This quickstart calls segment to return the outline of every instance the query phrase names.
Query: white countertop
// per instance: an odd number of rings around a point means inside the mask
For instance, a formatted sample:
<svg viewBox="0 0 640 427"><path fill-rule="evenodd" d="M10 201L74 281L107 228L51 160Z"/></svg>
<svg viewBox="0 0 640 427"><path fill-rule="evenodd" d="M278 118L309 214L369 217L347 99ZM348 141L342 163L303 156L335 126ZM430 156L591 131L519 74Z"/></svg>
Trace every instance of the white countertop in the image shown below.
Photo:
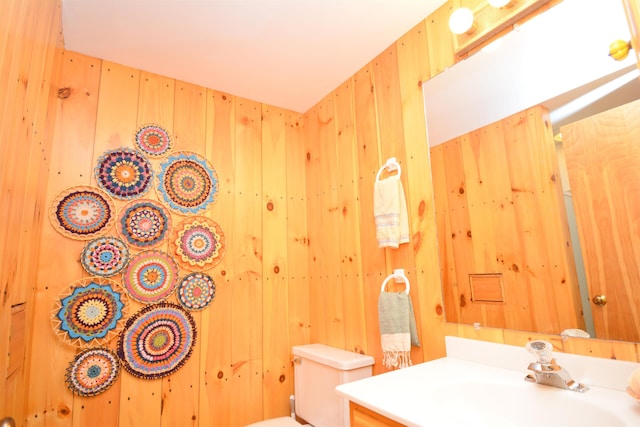
<svg viewBox="0 0 640 427"><path fill-rule="evenodd" d="M585 393L580 393L523 381L528 372L526 363L520 370L507 369L450 356L461 352L448 350L448 357L412 366L339 386L336 391L348 399L389 418L408 426L455 426L459 425L488 426L535 426L556 425L553 420L564 419L572 410L576 417L583 416L580 426L591 425L603 427L600 416L612 416L606 427L616 426L640 426L640 403L636 402L623 391L627 383L622 378L639 365L620 361L623 370L609 372L619 384L618 390L587 383L592 388ZM495 348L481 343L494 354L492 359L496 359ZM513 348L507 350L519 352L519 347L507 346ZM482 358L482 351L476 351L476 356ZM526 350L520 349L525 352L523 360L527 360ZM472 359L474 352L466 352ZM584 382L582 378L574 377L578 381Z"/></svg>

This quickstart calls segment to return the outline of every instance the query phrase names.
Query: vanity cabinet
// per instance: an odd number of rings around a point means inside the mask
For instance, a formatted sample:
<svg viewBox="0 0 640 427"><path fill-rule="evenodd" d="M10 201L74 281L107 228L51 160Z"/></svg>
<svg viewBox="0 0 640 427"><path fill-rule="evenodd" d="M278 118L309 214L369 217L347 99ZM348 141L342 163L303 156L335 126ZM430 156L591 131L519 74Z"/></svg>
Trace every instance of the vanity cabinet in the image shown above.
<svg viewBox="0 0 640 427"><path fill-rule="evenodd" d="M350 408L350 423L351 427L404 427L404 425L397 422L377 413L358 404L351 401L349 402Z"/></svg>

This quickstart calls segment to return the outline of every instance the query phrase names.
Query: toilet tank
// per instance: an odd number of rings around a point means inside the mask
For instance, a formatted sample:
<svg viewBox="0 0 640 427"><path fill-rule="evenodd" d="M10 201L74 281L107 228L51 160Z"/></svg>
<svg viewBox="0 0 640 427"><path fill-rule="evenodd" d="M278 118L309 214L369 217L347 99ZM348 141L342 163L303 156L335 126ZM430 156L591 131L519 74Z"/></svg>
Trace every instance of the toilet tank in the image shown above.
<svg viewBox="0 0 640 427"><path fill-rule="evenodd" d="M297 416L316 427L346 427L350 426L348 400L337 393L335 389L338 385L372 376L373 357L360 354L320 344L293 346L294 364L295 408Z"/></svg>

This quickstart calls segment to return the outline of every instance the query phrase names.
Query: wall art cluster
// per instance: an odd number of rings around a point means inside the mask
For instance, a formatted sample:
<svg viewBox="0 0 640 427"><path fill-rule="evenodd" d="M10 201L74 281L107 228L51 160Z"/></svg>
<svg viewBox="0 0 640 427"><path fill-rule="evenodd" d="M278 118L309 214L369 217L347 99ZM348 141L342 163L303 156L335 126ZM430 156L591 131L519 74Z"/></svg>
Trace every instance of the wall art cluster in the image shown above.
<svg viewBox="0 0 640 427"><path fill-rule="evenodd" d="M164 378L181 368L190 357L197 336L196 325L191 312L206 309L215 298L215 282L206 272L221 262L225 252L225 235L219 224L204 214L215 201L219 183L216 171L206 158L194 152L173 150L171 134L160 125L146 123L133 133L133 148L125 147L107 151L98 158L94 170L95 186L78 185L62 191L50 204L49 217L53 228L66 238L86 241L80 256L81 265L88 275L66 286L55 301L51 317L55 333L62 341L80 349L66 370L65 382L71 391L80 396L95 396L107 390L117 379L122 368L131 375L143 379ZM129 313L133 300L141 307L134 313ZM116 351L105 345L117 337Z"/></svg>

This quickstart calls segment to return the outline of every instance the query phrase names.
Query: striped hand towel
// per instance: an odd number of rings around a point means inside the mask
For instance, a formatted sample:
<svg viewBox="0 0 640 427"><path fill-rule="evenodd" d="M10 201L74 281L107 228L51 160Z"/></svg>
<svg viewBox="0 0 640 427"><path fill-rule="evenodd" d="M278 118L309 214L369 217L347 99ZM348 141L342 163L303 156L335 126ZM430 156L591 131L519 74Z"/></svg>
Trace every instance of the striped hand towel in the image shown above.
<svg viewBox="0 0 640 427"><path fill-rule="evenodd" d="M379 247L387 247L398 248L399 244L405 243L409 242L409 227L406 200L403 188L402 183L398 176L393 176L382 180L377 180L374 185L374 214L376 226L376 236Z"/></svg>
<svg viewBox="0 0 640 427"><path fill-rule="evenodd" d="M381 344L383 352L383 365L388 368L402 368L413 365L410 358L411 345L420 346L413 309L410 297L406 292L381 292L378 301L378 308L379 324L381 336Z"/></svg>

